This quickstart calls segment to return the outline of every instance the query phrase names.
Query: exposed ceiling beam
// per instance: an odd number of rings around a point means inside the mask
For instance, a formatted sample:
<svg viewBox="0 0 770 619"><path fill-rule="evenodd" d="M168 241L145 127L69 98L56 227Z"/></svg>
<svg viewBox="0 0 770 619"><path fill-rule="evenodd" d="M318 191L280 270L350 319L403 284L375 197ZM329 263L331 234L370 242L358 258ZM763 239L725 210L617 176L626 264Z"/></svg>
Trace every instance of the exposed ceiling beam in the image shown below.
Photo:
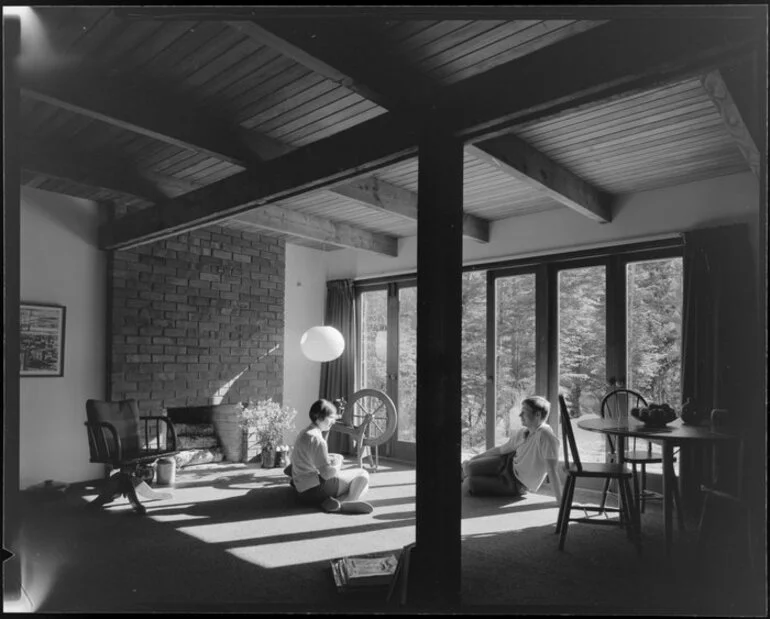
<svg viewBox="0 0 770 619"><path fill-rule="evenodd" d="M704 72L749 56L759 40L766 40L765 28L752 20L683 20L638 20L607 24L455 84L442 96L444 115L458 137L475 143L510 132L512 126L570 110L592 105L599 101L606 102L691 77L698 77Z"/></svg>
<svg viewBox="0 0 770 619"><path fill-rule="evenodd" d="M720 67L720 73L734 102L740 113L748 131L759 149L767 137L767 132L762 103L767 98L767 84L765 72L761 71L762 60L767 58L767 46L757 46L755 52L747 61L726 66Z"/></svg>
<svg viewBox="0 0 770 619"><path fill-rule="evenodd" d="M104 189L145 199L151 202L162 202L172 197L200 188L198 184L145 170L138 169L134 163L121 157L102 153L97 157L89 153L80 152L69 145L38 141L28 135L22 137L20 153L23 169L38 174L71 181L85 186Z"/></svg>
<svg viewBox="0 0 770 619"><path fill-rule="evenodd" d="M752 53L757 40L764 40L765 32L752 21L684 21L659 24L634 22L604 25L446 89L446 107L432 115L442 117L457 136L468 141L486 140L509 131L514 124L542 118L570 108L608 100L655 87L698 74ZM162 218L156 213L136 213L101 228L104 248L128 247L178 234L290 196L328 188L415 156L419 137L415 128L404 128L402 121L390 114L385 114L259 166L259 178L252 172L240 173L167 203L164 211L170 215ZM537 82L538 88L526 87Z"/></svg>
<svg viewBox="0 0 770 619"><path fill-rule="evenodd" d="M152 84L131 82L130 88L122 81L108 75L107 71L91 65L73 72L46 70L27 71L22 80L22 93L29 99L41 101L59 108L169 144L214 157L247 168L261 161L276 158L290 152L293 148L258 132L231 125L208 110L198 108L188 96L183 99L177 94L165 92L162 98Z"/></svg>
<svg viewBox="0 0 770 619"><path fill-rule="evenodd" d="M607 223L611 221L610 196L561 166L536 149L511 133L483 142L483 148L470 144L465 147L466 152L532 187L557 202L600 223Z"/></svg>
<svg viewBox="0 0 770 619"><path fill-rule="evenodd" d="M760 153L743 117L722 75L718 69L705 74L701 81L705 90L721 115L725 127L753 172L758 178L761 174Z"/></svg>
<svg viewBox="0 0 770 619"><path fill-rule="evenodd" d="M244 224L260 229L265 229L344 248L350 248L368 251L388 256L398 256L398 243L396 237L371 232L342 223L337 223L312 215L282 208L274 205L269 205L244 213L230 220L240 226Z"/></svg>
<svg viewBox="0 0 770 619"><path fill-rule="evenodd" d="M412 221L417 221L418 198L417 194L411 191L373 177L361 179L333 188L333 192L366 205L397 215ZM489 221L469 214L465 214L463 228L463 235L478 241L483 242L489 242Z"/></svg>
<svg viewBox="0 0 770 619"><path fill-rule="evenodd" d="M225 219L264 205L319 189L325 189L352 179L370 174L376 169L412 158L417 152L416 137L403 131L391 130L385 117L379 117L368 122L293 151L282 157L261 163L258 169L242 172L162 204L160 209L148 209L144 216L137 213L128 215L112 224L106 224L100 228L102 249L123 249L166 238ZM378 139L367 139L373 131Z"/></svg>
<svg viewBox="0 0 770 619"><path fill-rule="evenodd" d="M312 70L338 82L349 84L361 94L396 114L406 105L420 106L429 103L437 89L430 79L405 66L383 61L381 54L377 54L377 40L372 40L368 46L357 45L358 53L351 54L338 44L344 33L316 28L313 21L307 20L298 26L296 21L274 20L262 22L265 27L247 22L231 22L233 27L262 43L271 46ZM507 143L496 140L489 149L488 142L482 142L473 147L473 154L496 168L573 210L603 223L611 221L611 212L607 205L609 197L532 147L513 137ZM600 23L577 22L571 26L574 35L600 25ZM466 221L468 230L479 230L479 222ZM361 200L366 203L381 206L370 200ZM371 39L368 33L364 32L366 38Z"/></svg>
<svg viewBox="0 0 770 619"><path fill-rule="evenodd" d="M272 21L267 28L252 22L230 22L229 25L258 42L269 46L317 73L357 92L396 114L405 103L414 102L419 104L428 100L437 90L428 78L414 73L406 67L383 62L375 55L371 55L357 45L358 53L349 55L338 43L341 32L314 29L312 22L306 22L304 28L296 28L296 22ZM351 185L334 188L334 192L362 203L416 221L417 217L417 194L374 178L356 180ZM463 236L485 243L489 241L489 222L467 213L464 218ZM368 33L364 31L363 36L368 39Z"/></svg>
<svg viewBox="0 0 770 619"><path fill-rule="evenodd" d="M169 95L159 96L156 89L148 84L130 84L123 80L110 77L97 69L79 69L75 71L54 70L22 72L20 81L22 94L28 98L46 103L168 144L187 149L243 166L252 161L258 161L259 157L239 139L237 131L209 113L195 110L189 99L169 102Z"/></svg>
<svg viewBox="0 0 770 619"><path fill-rule="evenodd" d="M349 183L335 187L331 191L345 197L407 219L417 221L417 195L411 191L373 177L368 177L355 180Z"/></svg>
<svg viewBox="0 0 770 619"><path fill-rule="evenodd" d="M259 45L267 45L276 51L318 74L347 88L376 103L381 104L379 93L371 89L364 83L359 81L354 77L326 62L314 54L308 52L301 46L289 40L286 34L278 34L256 23L249 21L227 21L227 25L253 40ZM283 24L293 30L292 24L288 21Z"/></svg>

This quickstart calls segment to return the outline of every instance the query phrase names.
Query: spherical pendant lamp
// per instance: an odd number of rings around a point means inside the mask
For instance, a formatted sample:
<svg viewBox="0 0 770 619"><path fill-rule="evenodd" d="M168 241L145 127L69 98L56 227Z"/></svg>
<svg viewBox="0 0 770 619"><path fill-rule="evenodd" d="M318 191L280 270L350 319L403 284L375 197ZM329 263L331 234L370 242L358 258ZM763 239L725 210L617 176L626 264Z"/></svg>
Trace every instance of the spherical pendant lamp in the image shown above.
<svg viewBox="0 0 770 619"><path fill-rule="evenodd" d="M304 355L311 361L324 362L332 361L340 356L344 350L345 344L342 334L336 328L329 326L318 326L308 329L302 336L300 342L300 346Z"/></svg>

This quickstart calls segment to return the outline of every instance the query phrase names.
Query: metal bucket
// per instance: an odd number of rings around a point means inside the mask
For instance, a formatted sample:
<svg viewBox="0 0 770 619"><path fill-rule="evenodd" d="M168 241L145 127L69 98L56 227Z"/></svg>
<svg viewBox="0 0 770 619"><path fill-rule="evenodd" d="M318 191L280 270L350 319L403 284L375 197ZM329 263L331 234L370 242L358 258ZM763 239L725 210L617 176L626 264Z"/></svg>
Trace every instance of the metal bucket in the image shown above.
<svg viewBox="0 0 770 619"><path fill-rule="evenodd" d="M176 466L176 461L172 458L160 458L157 463L157 468L156 481L157 485L167 486L175 484Z"/></svg>

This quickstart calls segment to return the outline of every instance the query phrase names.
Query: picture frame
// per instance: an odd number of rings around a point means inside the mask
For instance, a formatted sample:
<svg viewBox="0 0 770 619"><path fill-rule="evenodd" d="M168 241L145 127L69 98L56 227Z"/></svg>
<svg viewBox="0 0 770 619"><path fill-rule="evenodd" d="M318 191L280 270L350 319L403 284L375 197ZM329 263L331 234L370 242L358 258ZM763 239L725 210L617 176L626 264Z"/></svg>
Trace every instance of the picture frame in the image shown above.
<svg viewBox="0 0 770 619"><path fill-rule="evenodd" d="M20 377L62 377L64 368L64 352L66 307L61 305L21 302L20 307Z"/></svg>

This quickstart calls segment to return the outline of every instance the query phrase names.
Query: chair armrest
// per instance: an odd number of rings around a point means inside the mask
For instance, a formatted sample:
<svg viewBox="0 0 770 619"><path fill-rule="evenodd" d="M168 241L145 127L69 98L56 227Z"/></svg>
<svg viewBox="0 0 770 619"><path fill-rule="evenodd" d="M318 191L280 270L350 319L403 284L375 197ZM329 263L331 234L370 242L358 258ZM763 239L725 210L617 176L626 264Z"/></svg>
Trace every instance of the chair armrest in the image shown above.
<svg viewBox="0 0 770 619"><path fill-rule="evenodd" d="M91 461L95 462L106 463L110 462L115 463L122 460L123 450L119 435L114 425L108 422L92 422L86 421L84 425L87 427L89 446L91 453ZM111 454L109 444L104 434L105 431L109 431L116 447L116 454Z"/></svg>
<svg viewBox="0 0 770 619"><path fill-rule="evenodd" d="M177 451L177 439L174 426L170 419L165 416L156 415L152 416L139 416L140 421L144 421L144 432L146 448L149 448L150 441L148 431L150 422L155 420L157 432L155 439L157 448L160 449L160 429L157 422L161 421L165 423L167 431L166 442L166 449L169 451Z"/></svg>

